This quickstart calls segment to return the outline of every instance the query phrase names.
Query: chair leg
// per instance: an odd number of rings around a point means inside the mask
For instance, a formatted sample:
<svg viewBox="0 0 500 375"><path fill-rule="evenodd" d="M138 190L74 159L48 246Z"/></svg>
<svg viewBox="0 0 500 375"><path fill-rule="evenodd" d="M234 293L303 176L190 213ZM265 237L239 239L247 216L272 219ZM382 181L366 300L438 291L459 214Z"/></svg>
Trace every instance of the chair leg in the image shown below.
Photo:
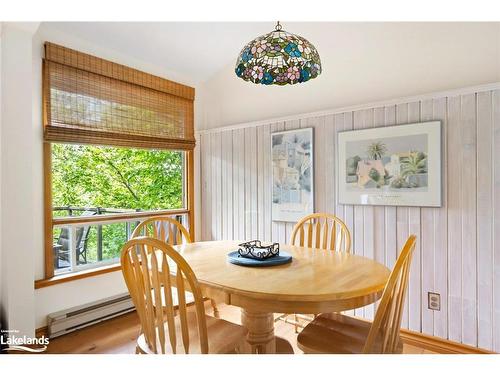
<svg viewBox="0 0 500 375"><path fill-rule="evenodd" d="M295 314L282 314L275 318L274 321L282 321L288 324L290 324L294 325L294 329L295 333L299 333L299 328L304 328L306 323L301 323L301 319L307 321L305 322L309 322L311 321L315 318L317 314L314 315L314 318L312 318L308 315L293 313Z"/></svg>
<svg viewBox="0 0 500 375"><path fill-rule="evenodd" d="M215 300L211 299L210 298L211 307L212 305L213 313L215 318L220 318L219 310L218 310Z"/></svg>

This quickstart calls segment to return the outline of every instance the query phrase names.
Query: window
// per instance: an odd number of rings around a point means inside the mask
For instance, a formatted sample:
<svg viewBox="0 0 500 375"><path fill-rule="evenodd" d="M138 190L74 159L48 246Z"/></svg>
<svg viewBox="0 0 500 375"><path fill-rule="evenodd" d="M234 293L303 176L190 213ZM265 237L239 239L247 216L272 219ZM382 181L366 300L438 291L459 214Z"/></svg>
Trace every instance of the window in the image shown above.
<svg viewBox="0 0 500 375"><path fill-rule="evenodd" d="M153 150L70 144L52 143L52 205L54 225L53 230L53 251L54 273L57 274L85 269L101 264L108 264L117 261L122 246L129 238L138 221L137 219L92 225L70 224L57 224L69 218L93 218L102 215L132 214L146 211L184 210L186 200L184 182L185 160L184 151ZM178 219L188 228L185 215L176 215Z"/></svg>
<svg viewBox="0 0 500 375"><path fill-rule="evenodd" d="M130 237L137 224L142 220L155 215L172 215L193 233L193 150L194 146L193 111L194 89L117 64L46 42L44 65L44 103L45 227L45 267L46 279L82 271L92 274L92 269L117 264L122 246Z"/></svg>

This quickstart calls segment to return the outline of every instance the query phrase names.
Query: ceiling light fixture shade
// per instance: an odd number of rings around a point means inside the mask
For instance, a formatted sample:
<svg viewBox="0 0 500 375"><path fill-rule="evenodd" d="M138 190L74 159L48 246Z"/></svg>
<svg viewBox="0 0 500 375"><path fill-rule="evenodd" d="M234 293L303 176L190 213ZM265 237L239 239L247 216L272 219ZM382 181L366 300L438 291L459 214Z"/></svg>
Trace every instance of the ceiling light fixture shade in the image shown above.
<svg viewBox="0 0 500 375"><path fill-rule="evenodd" d="M293 84L305 82L320 75L322 69L319 55L315 47L303 37L283 31L279 21L274 31L256 38L247 44L242 50L237 60L235 69L236 75L244 80L259 84L270 85L274 84L279 85Z"/></svg>

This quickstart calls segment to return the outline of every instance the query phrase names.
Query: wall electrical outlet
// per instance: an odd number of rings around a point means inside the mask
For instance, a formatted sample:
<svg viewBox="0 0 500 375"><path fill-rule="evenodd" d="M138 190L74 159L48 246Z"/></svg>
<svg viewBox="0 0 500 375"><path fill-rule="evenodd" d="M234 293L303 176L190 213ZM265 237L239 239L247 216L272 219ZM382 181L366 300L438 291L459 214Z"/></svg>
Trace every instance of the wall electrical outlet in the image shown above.
<svg viewBox="0 0 500 375"><path fill-rule="evenodd" d="M432 292L428 292L428 309L434 310L436 311L440 311L440 294Z"/></svg>

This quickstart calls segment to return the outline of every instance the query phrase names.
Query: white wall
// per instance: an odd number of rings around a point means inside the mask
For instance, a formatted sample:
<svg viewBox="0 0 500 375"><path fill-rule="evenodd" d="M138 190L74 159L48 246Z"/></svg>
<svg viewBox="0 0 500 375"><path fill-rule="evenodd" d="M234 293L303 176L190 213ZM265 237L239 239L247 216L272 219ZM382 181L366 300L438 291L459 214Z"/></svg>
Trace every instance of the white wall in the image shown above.
<svg viewBox="0 0 500 375"><path fill-rule="evenodd" d="M409 234L417 234L417 245L413 260L402 326L416 331L500 352L500 231L500 82L480 89L467 89L435 95L360 106L355 109L312 115L302 115L285 121L271 120L230 128L200 131L201 206L202 240L246 240L257 239L289 244L294 223L274 222L271 216L271 158L270 135L273 131L314 127L314 168L315 212L331 212L345 221L352 234L354 252L393 267L398 254ZM342 205L337 203L335 174L337 135L339 131L410 123L440 119L443 127L443 206L439 208L364 206ZM441 312L427 309L427 294L430 290L441 294ZM372 306L355 310L356 316L372 319L376 310Z"/></svg>
<svg viewBox="0 0 500 375"><path fill-rule="evenodd" d="M234 74L234 62L203 84L198 93L203 97L203 108L199 129L211 128L252 121L341 107L486 83L500 81L500 23L335 23L326 27L322 24L308 25L307 30L287 30L291 32L301 33L317 47L323 63L323 73L317 78L306 83L283 87L258 85L241 80Z"/></svg>
<svg viewBox="0 0 500 375"><path fill-rule="evenodd" d="M127 292L127 289L122 276L121 272L114 272L90 278L72 281L67 283L54 285L46 288L37 289L35 296L36 305L35 309L36 327L43 327L47 325L46 320L47 315L54 312L70 308L95 301L101 299Z"/></svg>
<svg viewBox="0 0 500 375"><path fill-rule="evenodd" d="M33 251L34 247L33 237L29 234L36 225L33 215L33 151L35 137L32 131L32 91L33 85L32 46L32 36L38 27L39 23L5 23L2 27L2 98L1 107L2 125L1 148L2 153L1 176L1 234L2 260L1 264L2 292L2 307L7 327L19 331L20 335L33 335L35 326L33 317L34 305L33 277L34 265Z"/></svg>

